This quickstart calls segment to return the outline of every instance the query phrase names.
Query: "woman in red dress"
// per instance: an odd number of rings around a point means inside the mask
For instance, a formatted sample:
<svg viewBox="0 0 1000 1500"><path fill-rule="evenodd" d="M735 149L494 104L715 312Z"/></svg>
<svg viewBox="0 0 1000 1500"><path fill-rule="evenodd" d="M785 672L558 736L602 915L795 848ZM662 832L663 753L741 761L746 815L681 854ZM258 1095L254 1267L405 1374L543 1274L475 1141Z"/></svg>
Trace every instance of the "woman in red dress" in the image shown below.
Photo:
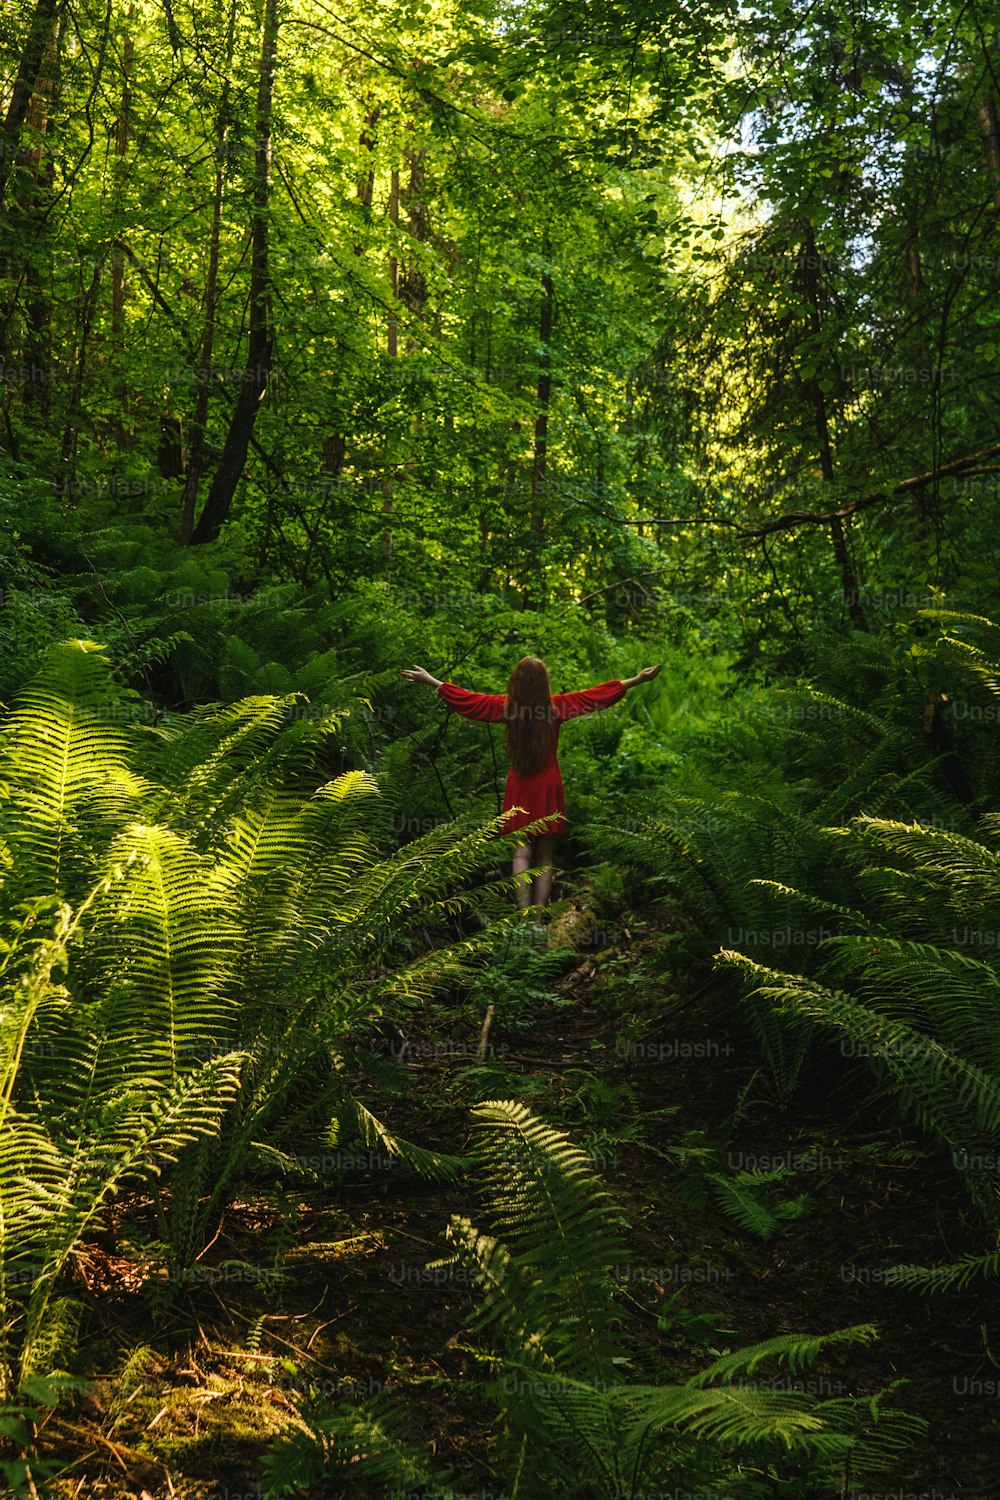
<svg viewBox="0 0 1000 1500"><path fill-rule="evenodd" d="M536 657L524 657L510 676L506 695L483 695L435 678L419 666L401 672L408 681L430 684L447 704L461 715L485 722L504 722L510 765L503 802L504 834L515 834L530 824L545 819L546 832L519 839L513 854L513 875L523 875L533 865L540 868L531 887L524 879L516 885L518 906L547 905L551 891L555 838L566 832L564 787L557 756L560 723L569 719L610 706L620 700L628 689L657 676L660 666L643 669L634 678L609 681L579 692L552 695L546 666Z"/></svg>

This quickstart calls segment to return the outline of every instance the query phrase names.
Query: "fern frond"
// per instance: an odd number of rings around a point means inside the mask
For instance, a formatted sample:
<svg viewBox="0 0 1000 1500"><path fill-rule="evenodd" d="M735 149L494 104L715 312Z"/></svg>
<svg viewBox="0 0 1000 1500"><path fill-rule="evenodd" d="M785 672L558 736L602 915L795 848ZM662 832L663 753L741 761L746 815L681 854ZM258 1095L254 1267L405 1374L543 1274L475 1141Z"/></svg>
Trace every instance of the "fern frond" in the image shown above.
<svg viewBox="0 0 1000 1500"><path fill-rule="evenodd" d="M400 1416L389 1403L375 1399L359 1410L344 1405L332 1412L322 1403L303 1401L300 1405L301 1429L284 1436L265 1460L266 1497L281 1497L297 1494L322 1482L332 1472L407 1493L418 1487L428 1494L431 1481L425 1450L405 1434Z"/></svg>
<svg viewBox="0 0 1000 1500"><path fill-rule="evenodd" d="M1000 1080L951 1052L937 1040L898 1020L877 1014L845 994L799 976L768 969L735 952L723 951L718 960L745 973L750 997L777 1004L819 1026L833 1030L849 1040L853 1054L863 1057L877 1077L890 1077L902 1110L955 1149L975 1149L978 1144L994 1139L1000 1124Z"/></svg>
<svg viewBox="0 0 1000 1500"><path fill-rule="evenodd" d="M809 1396L793 1391L778 1391L746 1385L699 1387L692 1382L686 1385L653 1387L631 1386L610 1394L610 1399L646 1443L651 1436L681 1430L705 1442L751 1449L767 1444L783 1450L787 1453L833 1460L851 1450L851 1437L828 1428Z"/></svg>
<svg viewBox="0 0 1000 1500"><path fill-rule="evenodd" d="M483 1187L490 1193L497 1224L520 1258L550 1252L565 1269L578 1263L583 1243L587 1242L583 1270L605 1265L622 1253L621 1221L587 1154L570 1142L566 1135L533 1116L523 1104L509 1100L484 1101L472 1111L479 1143L476 1155L481 1162ZM574 1245L574 1229L580 1230Z"/></svg>
<svg viewBox="0 0 1000 1500"><path fill-rule="evenodd" d="M858 997L872 1009L921 1031L1000 1078L1000 1040L994 1024L1000 1003L1000 975L992 965L961 951L941 949L929 943L878 935L874 936L845 936L833 939L830 945L838 968L856 977Z"/></svg>
<svg viewBox="0 0 1000 1500"><path fill-rule="evenodd" d="M988 902L1000 876L1000 853L990 849L980 840L945 829L859 815L851 824L852 831L864 842L905 860L918 872L930 874L937 883L942 877L955 890Z"/></svg>
<svg viewBox="0 0 1000 1500"><path fill-rule="evenodd" d="M877 1328L872 1324L859 1324L824 1335L783 1334L722 1356L704 1370L690 1378L690 1385L701 1387L716 1381L730 1381L741 1373L751 1377L763 1365L773 1362L777 1367L787 1366L792 1373L812 1366L825 1348L837 1344L869 1344L877 1338Z"/></svg>
<svg viewBox="0 0 1000 1500"><path fill-rule="evenodd" d="M39 675L21 693L3 723L3 752L0 758L0 778L9 786L5 820L10 848L24 889L37 891L69 891L91 878L102 841L135 807L149 786L129 768L134 741L125 731L130 705L114 689L103 649L90 641L76 641L51 647Z"/></svg>
<svg viewBox="0 0 1000 1500"><path fill-rule="evenodd" d="M807 702L835 710L839 722L863 729L869 735L880 742L886 737L886 725L878 716L832 693L810 687L791 690L796 696L804 696Z"/></svg>
<svg viewBox="0 0 1000 1500"><path fill-rule="evenodd" d="M102 1012L109 1044L119 1046L135 1068L160 1070L174 1080L208 1042L216 1052L226 1045L235 1047L236 1008L229 988L238 949L239 928L229 915L224 891L215 883L213 867L172 830L138 824L127 827L110 848L110 862L128 869L125 878L110 887L106 900L97 907L93 945L102 959L97 972L107 991Z"/></svg>
<svg viewBox="0 0 1000 1500"><path fill-rule="evenodd" d="M453 1257L432 1262L429 1269L461 1266L481 1298L471 1326L480 1330L496 1322L500 1334L525 1348L530 1344L532 1320L526 1308L522 1291L531 1275L513 1260L507 1247L498 1240L475 1229L467 1217L453 1216L446 1231L446 1237L455 1248Z"/></svg>
<svg viewBox="0 0 1000 1500"><path fill-rule="evenodd" d="M608 1308L615 1294L609 1268L622 1257L621 1220L586 1155L559 1132L533 1116L522 1104L507 1100L486 1101L472 1111L477 1127L479 1171L500 1233L526 1276L524 1296L549 1352L565 1373L593 1381L614 1379L607 1327Z"/></svg>
<svg viewBox="0 0 1000 1500"><path fill-rule="evenodd" d="M334 1145L341 1138L359 1139L368 1147L379 1147L414 1172L431 1180L452 1181L470 1166L468 1159L417 1146L390 1132L342 1083L338 1089L339 1097L337 1117L329 1138Z"/></svg>
<svg viewBox="0 0 1000 1500"><path fill-rule="evenodd" d="M231 816L267 788L288 783L295 775L315 772L320 746L339 729L339 721L301 718L289 721L289 709L294 707L296 695L247 697L229 706L207 706L177 724L165 723L157 729L153 762L168 789L152 809L168 822L180 817L200 848L214 844Z"/></svg>
<svg viewBox="0 0 1000 1500"><path fill-rule="evenodd" d="M898 1472L900 1461L911 1451L914 1444L927 1436L928 1423L922 1419L897 1408L884 1406L885 1397L901 1382L896 1382L888 1389L866 1398L838 1398L824 1401L820 1408L825 1421L851 1437L850 1470L852 1480L868 1481L888 1472Z"/></svg>
<svg viewBox="0 0 1000 1500"><path fill-rule="evenodd" d="M883 1274L884 1283L927 1294L951 1291L962 1292L977 1279L992 1280L1000 1276L1000 1250L981 1255L967 1254L958 1262L931 1268L910 1264L903 1264L887 1268Z"/></svg>
<svg viewBox="0 0 1000 1500"><path fill-rule="evenodd" d="M764 1240L771 1238L778 1230L782 1220L797 1217L806 1209L808 1200L798 1199L775 1206L764 1203L759 1196L761 1189L780 1181L789 1175L787 1169L782 1168L774 1171L745 1172L730 1176L720 1173L706 1173L705 1178L723 1209L742 1228Z"/></svg>
<svg viewBox="0 0 1000 1500"><path fill-rule="evenodd" d="M83 1304L77 1299L64 1296L44 1301L40 1315L29 1320L30 1334L26 1342L21 1364L21 1390L34 1377L50 1375L54 1370L63 1369L71 1363L76 1353L81 1320L84 1309Z"/></svg>
<svg viewBox="0 0 1000 1500"><path fill-rule="evenodd" d="M878 932L887 930L872 921L868 915L859 909L838 904L785 884L779 881L763 878L756 878L749 880L748 885L762 887L789 901L826 918L836 917L864 932Z"/></svg>

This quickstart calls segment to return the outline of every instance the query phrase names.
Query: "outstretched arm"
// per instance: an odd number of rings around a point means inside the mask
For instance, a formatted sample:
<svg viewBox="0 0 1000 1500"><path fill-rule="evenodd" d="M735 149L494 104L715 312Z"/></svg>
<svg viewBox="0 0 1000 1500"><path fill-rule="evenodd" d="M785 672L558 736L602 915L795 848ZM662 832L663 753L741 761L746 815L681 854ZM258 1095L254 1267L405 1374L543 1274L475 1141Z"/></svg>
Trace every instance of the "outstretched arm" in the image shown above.
<svg viewBox="0 0 1000 1500"><path fill-rule="evenodd" d="M563 721L611 707L626 695L626 685L619 679L614 679L580 691L553 695L552 701L556 719Z"/></svg>
<svg viewBox="0 0 1000 1500"><path fill-rule="evenodd" d="M402 670L401 675L411 682L424 683L435 687L440 698L451 708L463 716L487 722L500 722L503 718L504 696L479 694L460 687L447 681L440 681L420 667Z"/></svg>
<svg viewBox="0 0 1000 1500"><path fill-rule="evenodd" d="M657 675L660 670L659 666L644 669L631 679L615 679L581 691L555 695L552 700L557 718L562 721L611 707L624 697L628 689Z"/></svg>

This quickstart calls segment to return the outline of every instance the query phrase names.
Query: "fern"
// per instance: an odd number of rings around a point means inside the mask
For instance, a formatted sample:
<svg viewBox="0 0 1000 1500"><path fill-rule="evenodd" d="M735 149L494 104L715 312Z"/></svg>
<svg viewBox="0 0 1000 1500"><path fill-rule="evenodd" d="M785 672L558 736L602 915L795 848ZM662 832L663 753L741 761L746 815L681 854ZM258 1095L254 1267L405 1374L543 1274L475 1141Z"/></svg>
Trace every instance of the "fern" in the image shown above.
<svg viewBox="0 0 1000 1500"><path fill-rule="evenodd" d="M714 1361L707 1369L692 1377L690 1383L696 1386L706 1385L716 1380L732 1381L739 1374L754 1375L762 1365L786 1366L793 1373L809 1368L828 1345L841 1343L866 1345L874 1341L878 1332L873 1324L859 1324L824 1336L802 1335L781 1335L723 1356Z"/></svg>
<svg viewBox="0 0 1000 1500"><path fill-rule="evenodd" d="M841 1036L841 1052L863 1058L880 1084L891 1087L902 1114L913 1117L941 1145L974 1161L994 1147L1000 1125L1000 1036L995 1021L1000 989L999 954L988 945L969 953L967 938L995 930L995 898L1000 862L996 847L996 820L984 817L978 837L864 814L840 833L840 844L874 913L872 919L852 921L855 930L832 933L821 946L824 966L819 975L783 973L759 964L749 955L722 951L721 963L742 973L753 1006ZM995 1174L972 1169L963 1176L991 1227L1000 1221L1000 1203ZM797 891L783 891L786 900L810 900Z"/></svg>
<svg viewBox="0 0 1000 1500"><path fill-rule="evenodd" d="M856 1054L862 1056L877 1077L892 1080L902 1110L954 1149L972 1150L993 1138L1000 1125L1000 1081L902 1020L888 1018L864 1006L845 993L831 990L804 977L764 968L738 953L722 952L720 961L744 973L750 998L778 1004L813 1023L841 1034Z"/></svg>
<svg viewBox="0 0 1000 1500"><path fill-rule="evenodd" d="M1000 1276L1000 1249L984 1254L969 1254L953 1264L929 1268L907 1263L887 1268L883 1275L884 1283L927 1294L948 1291L962 1292L978 1279L993 1280Z"/></svg>
<svg viewBox="0 0 1000 1500"><path fill-rule="evenodd" d="M467 1159L416 1146L388 1130L345 1086L338 1095L336 1119L327 1136L328 1143L335 1146L344 1138L360 1140L368 1148L380 1147L386 1154L414 1172L433 1180L452 1180L469 1165Z"/></svg>
<svg viewBox="0 0 1000 1500"><path fill-rule="evenodd" d="M615 1500L680 1481L696 1492L763 1469L776 1479L800 1475L830 1482L850 1461L854 1475L885 1472L925 1425L883 1404L880 1396L863 1401L819 1401L808 1393L740 1379L783 1364L795 1371L813 1363L827 1343L868 1343L875 1330L868 1324L822 1337L789 1334L723 1357L687 1382L657 1385L628 1382L629 1352L618 1329L621 1293L610 1272L621 1251L622 1220L584 1155L564 1135L533 1116L518 1102L494 1100L475 1109L479 1174L497 1234L478 1230L466 1216L453 1216L447 1231L454 1254L433 1265L462 1267L476 1299L470 1324L490 1345L469 1350L490 1375L481 1390L498 1405L504 1426L501 1475L518 1497L585 1494ZM272 1496L289 1495L295 1485L317 1484L347 1458L358 1459L358 1474L379 1483L411 1474L435 1492L425 1456L406 1438L399 1418L384 1426L385 1405L379 1402L373 1426L317 1403L300 1405L299 1415L310 1436L294 1434L282 1442L271 1460Z"/></svg>
<svg viewBox="0 0 1000 1500"><path fill-rule="evenodd" d="M108 848L109 864L128 871L96 906L90 944L98 959L90 978L103 991L103 1010L108 1044L130 1058L133 1067L147 1067L172 1079L195 1058L208 1034L216 1044L235 1046L237 1031L232 979L241 930L229 915L226 885L208 860L198 857L183 838L165 828L129 824Z"/></svg>
<svg viewBox="0 0 1000 1500"><path fill-rule="evenodd" d="M0 984L0 1400L72 1341L71 1305L61 1299L60 1281L82 1236L103 1219L110 1198L128 1184L152 1191L168 1266L151 1290L162 1305L211 1238L219 1210L262 1145L277 1166L289 1139L350 1136L380 1146L409 1168L437 1178L456 1175L462 1159L399 1139L372 1115L350 1070L358 1034L385 1010L419 1002L466 971L481 945L464 938L408 960L406 931L491 899L488 892L454 897L454 883L478 875L494 856L498 824L437 829L416 847L384 858L375 840L383 818L378 787L367 772L326 778L326 749L340 721L294 717L297 698L258 698L150 726L135 724L133 698L114 686L103 650L84 642L56 648L0 727L5 841L1 846Z"/></svg>
<svg viewBox="0 0 1000 1500"><path fill-rule="evenodd" d="M129 700L113 690L100 646L77 640L51 650L38 677L21 693L6 722L3 754L0 758L0 780L7 785L4 818L22 892L73 894L93 880L101 834L133 810L147 786L129 767L133 744L122 726L128 721Z"/></svg>
<svg viewBox="0 0 1000 1500"><path fill-rule="evenodd" d="M371 1482L399 1492L445 1493L432 1478L423 1449L404 1433L402 1420L389 1402L370 1401L362 1411L344 1405L333 1412L323 1400L305 1401L300 1405L301 1428L287 1435L272 1450L264 1463L265 1497L280 1497L301 1492L334 1475L342 1482L361 1473Z"/></svg>
<svg viewBox="0 0 1000 1500"><path fill-rule="evenodd" d="M706 1173L706 1179L724 1211L743 1228L764 1240L770 1239L780 1228L781 1221L802 1217L808 1210L810 1201L807 1194L779 1204L763 1202L762 1194L773 1184L784 1180L790 1174L787 1168L770 1171L743 1172L728 1176L717 1173Z"/></svg>

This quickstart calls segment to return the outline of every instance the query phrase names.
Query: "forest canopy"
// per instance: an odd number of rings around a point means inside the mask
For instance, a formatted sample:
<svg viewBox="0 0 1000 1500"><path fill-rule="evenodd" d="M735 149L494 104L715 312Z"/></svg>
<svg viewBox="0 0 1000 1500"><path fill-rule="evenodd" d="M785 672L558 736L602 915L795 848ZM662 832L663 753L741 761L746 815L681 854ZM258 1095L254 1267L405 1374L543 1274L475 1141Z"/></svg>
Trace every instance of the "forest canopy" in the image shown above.
<svg viewBox="0 0 1000 1500"><path fill-rule="evenodd" d="M743 640L793 646L815 620L864 626L901 596L974 587L993 570L996 435L991 397L1000 180L995 37L975 8L738 7L699 3L661 15L642 6L420 6L339 12L322 5L73 7L53 1L8 16L2 36L9 103L3 130L2 355L6 481L33 496L10 518L41 563L76 563L67 531L157 533L137 555L156 571L176 543L197 548L223 537L262 575L342 595L360 577L421 602L435 593L511 596L534 606L588 595L614 625L632 623L655 600L725 621Z"/></svg>

